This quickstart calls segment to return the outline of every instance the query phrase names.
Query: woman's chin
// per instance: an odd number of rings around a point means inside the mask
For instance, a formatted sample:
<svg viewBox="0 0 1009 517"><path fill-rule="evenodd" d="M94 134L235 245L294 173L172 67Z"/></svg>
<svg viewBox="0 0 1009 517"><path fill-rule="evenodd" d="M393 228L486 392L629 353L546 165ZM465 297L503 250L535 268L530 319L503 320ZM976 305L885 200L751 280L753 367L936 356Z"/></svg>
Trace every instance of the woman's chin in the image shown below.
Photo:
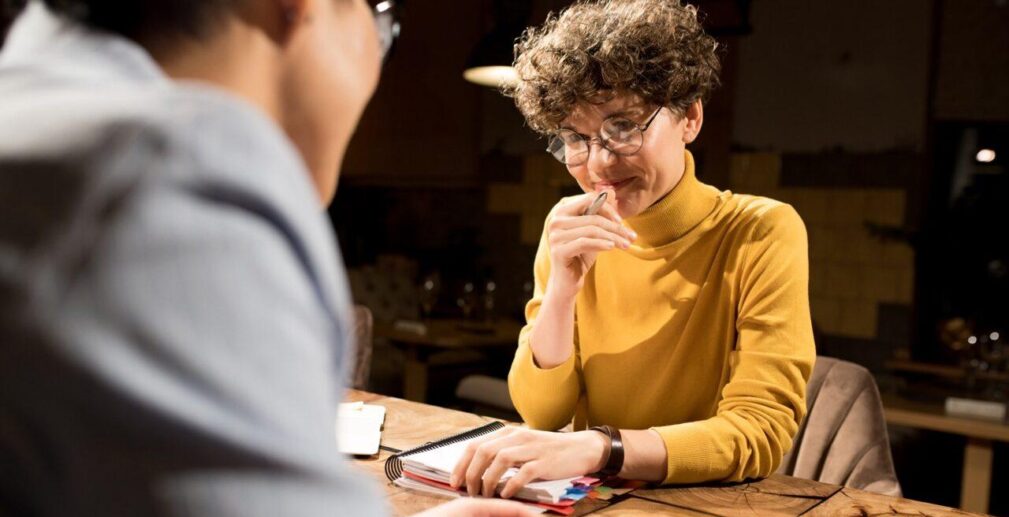
<svg viewBox="0 0 1009 517"><path fill-rule="evenodd" d="M633 217L640 214L642 210L640 208L639 204L631 200L626 200L618 199L616 206L617 211L621 218L625 219Z"/></svg>

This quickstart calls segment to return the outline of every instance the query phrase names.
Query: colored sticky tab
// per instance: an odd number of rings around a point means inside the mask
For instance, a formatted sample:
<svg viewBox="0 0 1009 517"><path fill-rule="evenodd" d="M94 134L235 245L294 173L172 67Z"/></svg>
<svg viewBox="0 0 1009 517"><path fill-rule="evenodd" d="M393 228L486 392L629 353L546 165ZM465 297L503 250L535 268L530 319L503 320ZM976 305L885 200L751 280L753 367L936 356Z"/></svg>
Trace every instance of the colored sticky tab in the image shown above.
<svg viewBox="0 0 1009 517"><path fill-rule="evenodd" d="M588 496L593 499L606 500L612 499L614 495L613 490L609 487L603 486L599 486L594 488Z"/></svg>

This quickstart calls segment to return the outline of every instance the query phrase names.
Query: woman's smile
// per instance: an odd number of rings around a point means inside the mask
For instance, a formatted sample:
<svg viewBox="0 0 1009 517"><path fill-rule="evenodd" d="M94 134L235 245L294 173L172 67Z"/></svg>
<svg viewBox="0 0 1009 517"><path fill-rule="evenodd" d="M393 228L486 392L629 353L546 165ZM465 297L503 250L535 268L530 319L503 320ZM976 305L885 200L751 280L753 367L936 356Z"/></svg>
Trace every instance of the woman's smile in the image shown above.
<svg viewBox="0 0 1009 517"><path fill-rule="evenodd" d="M623 187L627 186L634 180L633 176L617 180L608 180L600 181L595 183L594 190L597 192L604 190L619 190Z"/></svg>

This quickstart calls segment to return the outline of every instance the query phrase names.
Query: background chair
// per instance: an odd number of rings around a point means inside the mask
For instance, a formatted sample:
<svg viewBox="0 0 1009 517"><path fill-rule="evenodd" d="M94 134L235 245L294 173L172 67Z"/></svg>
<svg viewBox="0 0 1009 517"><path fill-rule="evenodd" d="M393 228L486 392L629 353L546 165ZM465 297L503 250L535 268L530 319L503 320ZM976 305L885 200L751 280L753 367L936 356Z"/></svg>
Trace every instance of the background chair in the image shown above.
<svg viewBox="0 0 1009 517"><path fill-rule="evenodd" d="M483 415L518 422L522 421L511 400L507 384L507 380L480 374L474 374L464 377L458 384L455 393L456 397L463 405L463 409L472 412Z"/></svg>
<svg viewBox="0 0 1009 517"><path fill-rule="evenodd" d="M354 322L355 352L354 365L351 373L350 384L354 389L367 390L369 383L373 345L373 317L369 308L362 305L355 305L353 312Z"/></svg>
<svg viewBox="0 0 1009 517"><path fill-rule="evenodd" d="M807 416L800 426L791 451L787 453L778 472L792 476L840 485L892 496L901 496L901 490L894 469L881 399L873 377L865 368L849 362L826 357L818 357L807 391Z"/></svg>

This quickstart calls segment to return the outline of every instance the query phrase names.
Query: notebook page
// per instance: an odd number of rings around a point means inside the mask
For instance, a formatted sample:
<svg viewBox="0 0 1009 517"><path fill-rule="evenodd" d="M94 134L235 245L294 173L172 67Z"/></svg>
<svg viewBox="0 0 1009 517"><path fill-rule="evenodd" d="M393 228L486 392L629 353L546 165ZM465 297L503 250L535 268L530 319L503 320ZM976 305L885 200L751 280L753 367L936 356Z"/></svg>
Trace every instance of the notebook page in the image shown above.
<svg viewBox="0 0 1009 517"><path fill-rule="evenodd" d="M430 469L437 470L447 473L451 473L459 459L461 458L470 440L458 442L428 451L423 452L402 457L404 464L416 463Z"/></svg>
<svg viewBox="0 0 1009 517"><path fill-rule="evenodd" d="M448 477L463 454L470 440L447 445L436 449L402 457L405 468L439 481L447 482ZM537 481L527 484L522 491L526 493L538 493L547 495L550 500L557 501L579 476L557 480ZM502 477L499 489L503 487L503 482L509 479L517 473L517 468L511 468Z"/></svg>

